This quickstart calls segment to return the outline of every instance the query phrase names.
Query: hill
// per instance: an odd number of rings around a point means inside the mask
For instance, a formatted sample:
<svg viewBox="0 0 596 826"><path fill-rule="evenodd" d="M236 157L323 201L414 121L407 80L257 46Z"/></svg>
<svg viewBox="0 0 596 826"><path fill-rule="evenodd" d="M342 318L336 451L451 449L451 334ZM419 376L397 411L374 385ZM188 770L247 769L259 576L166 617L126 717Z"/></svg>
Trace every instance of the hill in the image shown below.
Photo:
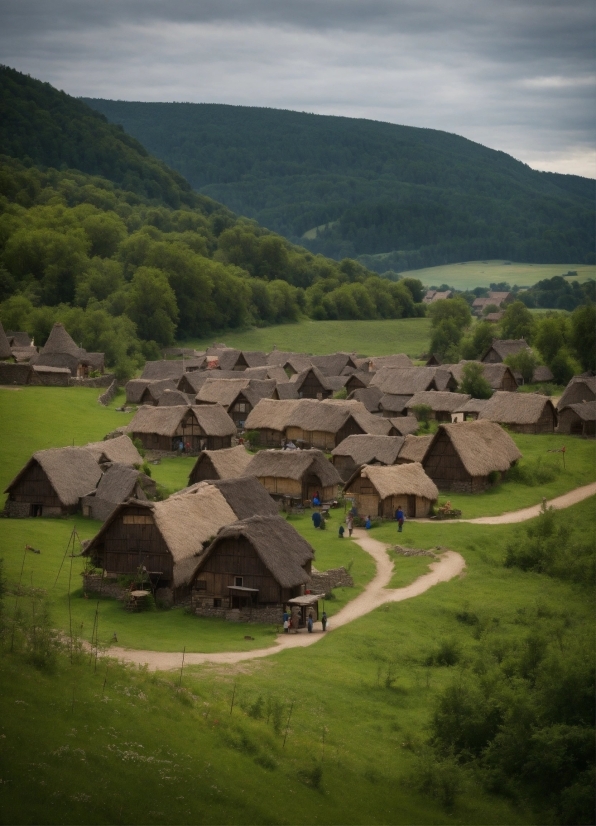
<svg viewBox="0 0 596 826"><path fill-rule="evenodd" d="M91 106L125 129L158 157L183 174L196 190L317 252L339 258L395 252L390 261L367 260L367 267L397 271L484 258L500 258L539 263L594 263L594 181L580 177L535 171L512 157L453 134L386 123L278 110L213 104L153 103L84 99Z"/></svg>

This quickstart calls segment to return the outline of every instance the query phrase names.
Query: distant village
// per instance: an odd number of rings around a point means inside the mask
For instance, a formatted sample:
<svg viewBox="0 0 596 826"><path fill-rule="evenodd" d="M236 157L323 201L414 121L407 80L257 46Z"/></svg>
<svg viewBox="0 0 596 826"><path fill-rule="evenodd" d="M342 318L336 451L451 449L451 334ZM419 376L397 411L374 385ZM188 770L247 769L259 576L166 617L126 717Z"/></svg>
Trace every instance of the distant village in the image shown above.
<svg viewBox="0 0 596 826"><path fill-rule="evenodd" d="M459 391L466 362L443 364L433 355L420 367L404 354L363 358L346 352L320 356L274 350L270 353L237 350L217 343L204 352L175 348L165 352L163 360L147 362L141 376L126 383L125 409L135 413L131 421L99 442L35 452L8 486L4 517L23 518L81 513L104 524L83 551L89 562L84 588L130 599L118 583L127 576L138 595L151 593L166 604L190 603L198 615L277 623L290 608L299 625L305 625L307 613L317 616L320 597L350 576L342 569L321 575L314 567L314 550L283 515L318 511L322 520L343 498L355 518L393 519L399 507L408 519L431 517L441 492L480 493L496 483L522 456L509 433L557 433L595 437L596 378L590 375L574 376L555 406L547 395L517 392L522 379L503 360L530 347L522 340L494 340L478 363L493 392L489 399L477 399ZM89 353L77 346L63 325L55 324L44 347L38 349L26 333L0 330L0 385L87 385L103 389L98 402L108 404L116 392L115 378L106 372L103 353ZM161 501L144 463L176 454L195 458L186 488ZM499 294L478 301L501 304L508 298ZM436 421L432 434L420 426L423 418ZM535 381L553 380L545 367ZM438 299L427 293L427 303Z"/></svg>

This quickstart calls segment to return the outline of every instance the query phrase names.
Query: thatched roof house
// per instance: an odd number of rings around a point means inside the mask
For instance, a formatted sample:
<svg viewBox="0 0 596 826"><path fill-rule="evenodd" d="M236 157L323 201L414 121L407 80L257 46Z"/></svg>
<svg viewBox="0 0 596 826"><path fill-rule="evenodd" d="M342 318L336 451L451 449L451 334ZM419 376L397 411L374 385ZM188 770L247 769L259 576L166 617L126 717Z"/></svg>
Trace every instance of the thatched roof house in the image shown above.
<svg viewBox="0 0 596 826"><path fill-rule="evenodd" d="M293 382L289 381L284 382L278 382L273 392L272 398L278 400L292 400L300 398L298 390Z"/></svg>
<svg viewBox="0 0 596 826"><path fill-rule="evenodd" d="M422 391L413 395L405 405L406 410L411 414L415 414L417 407L422 406L428 407L431 411L429 417L441 422L445 421L451 422L452 413L458 411L462 404L471 399L471 395L448 392L432 391Z"/></svg>
<svg viewBox="0 0 596 826"><path fill-rule="evenodd" d="M557 407L560 410L567 406L586 401L592 401L596 399L596 377L582 376L574 376L569 382L559 400Z"/></svg>
<svg viewBox="0 0 596 826"><path fill-rule="evenodd" d="M405 436L403 445L396 460L396 464L403 464L415 462L422 463L434 437L433 434L418 436L411 434Z"/></svg>
<svg viewBox="0 0 596 826"><path fill-rule="evenodd" d="M139 439L146 450L176 452L182 442L183 448L188 444L191 452L207 449L214 450L231 447L231 438L236 432L236 426L221 405L215 405L157 407L141 406L126 429L133 439Z"/></svg>
<svg viewBox="0 0 596 826"><path fill-rule="evenodd" d="M144 501L155 496L156 490L156 484L152 479L140 471L129 466L115 463L108 466L102 476L96 490L81 498L81 509L83 515L97 520L104 521L108 518L118 505L130 499Z"/></svg>
<svg viewBox="0 0 596 826"><path fill-rule="evenodd" d="M309 581L314 553L312 548L286 520L278 516L254 516L222 528L206 550L192 577L193 603L199 610L217 608L237 609L249 607L256 609L255 618L259 617L258 609L263 606L278 606L279 621L281 617L282 607L288 600L304 593L304 587Z"/></svg>
<svg viewBox="0 0 596 826"><path fill-rule="evenodd" d="M557 432L575 435L581 435L585 437L595 437L596 413L596 401L585 401L574 404L567 405L559 409L558 425Z"/></svg>
<svg viewBox="0 0 596 826"><path fill-rule="evenodd" d="M485 420L440 425L433 438L422 463L425 471L441 490L471 493L480 492L502 476L522 455L510 436L498 424Z"/></svg>
<svg viewBox="0 0 596 826"><path fill-rule="evenodd" d="M201 451L190 474L188 484L192 485L205 480L218 480L238 477L246 475L246 469L252 458L252 454L248 452L242 444L238 446L226 449L212 451L208 450Z"/></svg>
<svg viewBox="0 0 596 826"><path fill-rule="evenodd" d="M437 501L439 493L437 487L424 471L421 463L412 463L392 466L365 465L355 470L345 486L344 493L354 495L359 513L393 519L397 508L401 507L407 517L411 518L428 516L433 505Z"/></svg>
<svg viewBox="0 0 596 826"><path fill-rule="evenodd" d="M221 379L212 378L204 383L196 397L196 404L208 404L219 403L228 413L235 423L238 429L242 429L248 415L253 408L262 398L271 398L276 387L275 380L258 380L246 378L234 379Z"/></svg>
<svg viewBox="0 0 596 826"><path fill-rule="evenodd" d="M359 369L348 376L345 386L348 393L368 387L375 373L374 371L362 370Z"/></svg>
<svg viewBox="0 0 596 826"><path fill-rule="evenodd" d="M364 370L368 372L375 372L384 368L391 369L412 367L413 364L410 358L404 354L395 354L386 356L377 356L362 358L357 358L355 361L359 370Z"/></svg>
<svg viewBox="0 0 596 826"><path fill-rule="evenodd" d="M410 395L404 395L386 394L386 393L381 396L378 403L379 409L384 417L393 419L402 416L408 415L408 411L406 407L407 402L413 397Z"/></svg>
<svg viewBox="0 0 596 826"><path fill-rule="evenodd" d="M141 379L156 380L171 379L177 383L185 372L183 360L158 360L156 361L146 361L141 377Z"/></svg>
<svg viewBox="0 0 596 826"><path fill-rule="evenodd" d="M327 399L333 394L334 390L333 385L328 381L328 377L321 372L316 366L309 366L308 368L292 376L291 383L293 383L300 398L321 399Z"/></svg>
<svg viewBox="0 0 596 826"><path fill-rule="evenodd" d="M32 357L31 363L40 366L62 368L69 368L71 376L84 377L92 371L103 373L105 368L103 353L89 353L82 348L78 347L61 323L55 323L46 342L40 353Z"/></svg>
<svg viewBox="0 0 596 826"><path fill-rule="evenodd" d="M349 374L358 368L354 356L350 354L337 352L333 354L311 357L311 363L323 374L329 376L335 376L346 375L346 368Z"/></svg>
<svg viewBox="0 0 596 826"><path fill-rule="evenodd" d="M128 381L125 386L126 400L127 404L146 405L157 405L162 394L167 390L176 390L177 384L175 380L171 378L163 379L133 379Z"/></svg>
<svg viewBox="0 0 596 826"><path fill-rule="evenodd" d="M365 464L370 465L374 464L389 465L394 464L404 443L404 436L383 436L363 434L349 436L338 445L332 452L332 462L342 479L346 481L358 467Z"/></svg>
<svg viewBox="0 0 596 826"><path fill-rule="evenodd" d="M478 416L478 420L486 420L507 426L511 431L523 433L553 433L557 423L557 415L554 405L548 397L542 395L516 392L512 393L497 391L483 406Z"/></svg>
<svg viewBox="0 0 596 826"><path fill-rule="evenodd" d="M38 516L58 516L78 512L81 498L95 489L102 475L102 471L91 451L80 447L66 447L39 451L34 454L5 490L8 496L5 508L5 515L17 517Z"/></svg>
<svg viewBox="0 0 596 826"><path fill-rule="evenodd" d="M349 401L354 400L362 403L367 410L371 413L380 413L380 401L383 394L379 387L366 387L354 390L348 394L347 400Z"/></svg>
<svg viewBox="0 0 596 826"><path fill-rule="evenodd" d="M480 399L470 398L464 402L458 410L454 412L452 419L454 421L460 421L477 420L487 401L486 399ZM462 396L462 402L465 397Z"/></svg>
<svg viewBox="0 0 596 826"><path fill-rule="evenodd" d="M261 367L267 365L267 357L265 353L258 351L243 351L233 348L224 348L215 350L208 350L208 359L210 362L211 369L216 368L223 370L240 372L252 367ZM217 359L217 363L213 363L213 359Z"/></svg>
<svg viewBox="0 0 596 826"><path fill-rule="evenodd" d="M399 416L389 418L391 429L388 435L395 435L406 436L410 434L415 434L419 427L420 426L418 420L412 416Z"/></svg>
<svg viewBox="0 0 596 826"><path fill-rule="evenodd" d="M480 360L487 363L503 362L508 357L517 354L524 350L532 350L523 338L518 340L502 340L494 339L491 345L482 356Z"/></svg>
<svg viewBox="0 0 596 826"><path fill-rule="evenodd" d="M245 519L255 515L269 516L278 514L279 510L277 503L273 500L261 483L254 476L246 474L242 476L208 482L220 491L236 515L237 519Z"/></svg>
<svg viewBox="0 0 596 826"><path fill-rule="evenodd" d="M463 373L464 367L468 364L474 363L479 364L482 368L483 376L493 390L499 390L513 392L517 390L518 382L513 371L505 364L501 362L495 363L476 362L463 360L456 364L445 365L446 369L449 369L459 386L463 380Z"/></svg>
<svg viewBox="0 0 596 826"><path fill-rule="evenodd" d="M129 436L124 433L116 437L102 440L84 445L85 449L91 452L98 464L111 463L116 463L132 467L137 466L143 463L143 459L135 446Z"/></svg>
<svg viewBox="0 0 596 826"><path fill-rule="evenodd" d="M369 386L378 386L386 394L397 396L411 396L416 392L432 390L442 391L447 390L453 391L457 389L457 383L449 371L441 367L410 367L408 368L383 368L377 371Z"/></svg>
<svg viewBox="0 0 596 826"><path fill-rule="evenodd" d="M291 497L304 501L311 500L318 491L320 501L329 501L338 497L338 486L341 482L341 478L335 468L320 450L311 449L307 450L271 450L259 451L252 459L245 470L246 474L256 477L273 498Z"/></svg>
<svg viewBox="0 0 596 826"><path fill-rule="evenodd" d="M157 405L161 407L168 406L173 406L188 405L194 403L194 397L179 390L167 388L160 394Z"/></svg>

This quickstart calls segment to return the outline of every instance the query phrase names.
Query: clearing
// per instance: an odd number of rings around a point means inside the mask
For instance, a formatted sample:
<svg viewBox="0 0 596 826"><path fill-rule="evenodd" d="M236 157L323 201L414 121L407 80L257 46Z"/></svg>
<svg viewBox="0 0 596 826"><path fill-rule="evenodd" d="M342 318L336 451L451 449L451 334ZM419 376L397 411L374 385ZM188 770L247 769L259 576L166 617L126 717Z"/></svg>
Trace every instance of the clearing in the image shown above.
<svg viewBox="0 0 596 826"><path fill-rule="evenodd" d="M570 264L533 264L513 262L507 262L503 260L489 260L487 261L471 261L416 270L400 273L402 277L408 276L420 279L426 286L447 284L459 290L470 290L476 287L489 287L491 283L507 282L511 285L529 287L541 280L564 274L570 271L578 272L568 280L581 282L596 278L596 265Z"/></svg>

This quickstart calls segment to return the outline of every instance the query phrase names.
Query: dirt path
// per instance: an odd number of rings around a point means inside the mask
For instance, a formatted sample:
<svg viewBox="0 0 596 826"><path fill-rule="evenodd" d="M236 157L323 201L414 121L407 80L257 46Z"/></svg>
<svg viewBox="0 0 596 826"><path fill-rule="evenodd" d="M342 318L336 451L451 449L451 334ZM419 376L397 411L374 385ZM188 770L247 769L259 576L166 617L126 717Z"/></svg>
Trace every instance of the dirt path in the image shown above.
<svg viewBox="0 0 596 826"><path fill-rule="evenodd" d="M438 560L430 564L430 571L405 588L391 590L386 587L392 578L393 564L387 553L387 545L374 539L363 530L355 530L353 539L374 558L378 571L361 594L330 618L327 633L331 633L336 629L370 612L384 603L402 601L419 595L438 583L447 581L460 574L466 565L462 555L452 551L443 552ZM299 634L279 635L274 646L243 652L189 653L185 655L185 665L193 665L206 663L231 664L270 656L284 650L307 647L322 639L324 635L317 622L317 628L311 635L302 630ZM178 652L158 652L110 647L108 655L129 662L147 666L152 670L166 670L180 668L182 655Z"/></svg>
<svg viewBox="0 0 596 826"><path fill-rule="evenodd" d="M393 563L387 553L387 545L376 540L362 530L356 530L353 539L374 558L377 570L374 577L362 593L329 620L328 633L370 612L385 603L402 601L419 595L438 583L448 581L461 573L466 565L461 555L453 551L444 552L438 560L430 564L430 571L406 587L399 589L387 589L393 570ZM242 652L190 653L185 656L185 664L190 665L207 663L230 664L271 656L283 650L311 646L324 636L319 627L311 635L303 631L297 634L278 636L275 645L268 648ZM159 652L111 647L108 654L124 661L148 666L151 670L166 670L180 668L182 655L178 652ZM462 523L493 525L519 523L539 516L541 506L537 505L497 516L476 518L467 520L447 520L437 523L433 520L416 520L441 525ZM548 506L557 509L564 509L596 494L596 482L567 493L548 502Z"/></svg>

